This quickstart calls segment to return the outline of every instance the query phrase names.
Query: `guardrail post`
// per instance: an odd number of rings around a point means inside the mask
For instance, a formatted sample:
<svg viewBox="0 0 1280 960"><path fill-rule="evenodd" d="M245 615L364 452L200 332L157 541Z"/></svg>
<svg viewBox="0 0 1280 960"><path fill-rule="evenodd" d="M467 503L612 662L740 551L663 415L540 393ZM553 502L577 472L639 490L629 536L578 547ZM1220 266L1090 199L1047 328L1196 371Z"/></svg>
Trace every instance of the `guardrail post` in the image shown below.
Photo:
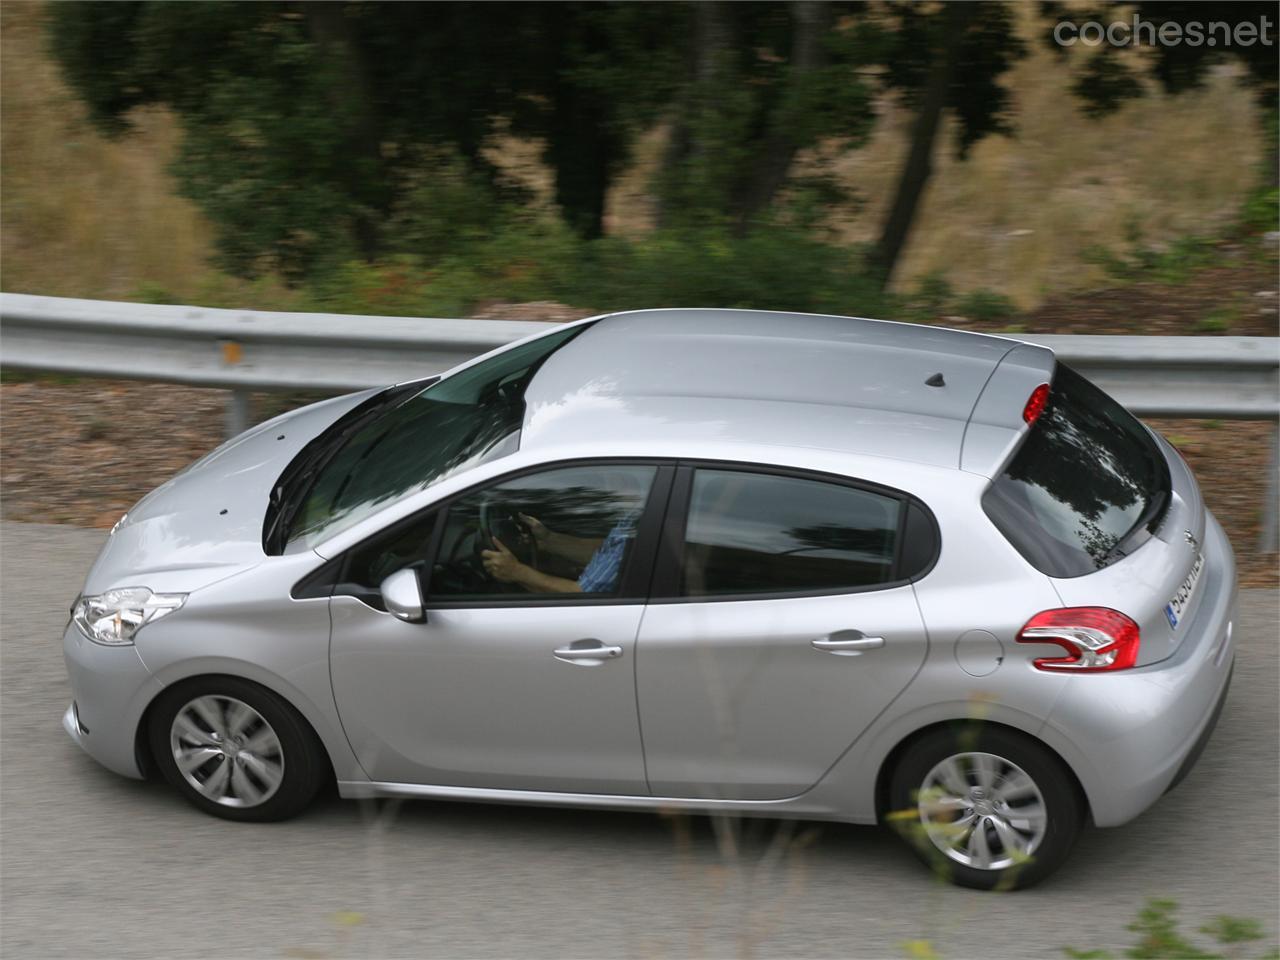
<svg viewBox="0 0 1280 960"><path fill-rule="evenodd" d="M241 389L235 389L230 392L227 402L225 421L225 428L227 440L245 431L249 427L250 397L248 391Z"/></svg>
<svg viewBox="0 0 1280 960"><path fill-rule="evenodd" d="M1280 423L1275 423L1272 428L1269 457L1267 467L1268 474L1263 514L1258 546L1259 551L1265 553L1276 552L1280 544L1280 476Z"/></svg>

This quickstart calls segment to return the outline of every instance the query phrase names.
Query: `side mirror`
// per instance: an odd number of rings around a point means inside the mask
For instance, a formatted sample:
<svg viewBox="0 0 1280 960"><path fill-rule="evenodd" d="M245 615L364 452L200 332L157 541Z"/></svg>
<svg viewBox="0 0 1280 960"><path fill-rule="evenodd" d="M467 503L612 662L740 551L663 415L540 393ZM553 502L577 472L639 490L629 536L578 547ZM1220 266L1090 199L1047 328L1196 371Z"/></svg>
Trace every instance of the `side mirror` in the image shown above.
<svg viewBox="0 0 1280 960"><path fill-rule="evenodd" d="M426 613L417 571L411 568L404 568L392 574L381 582L380 591L386 610L397 618L410 623L420 623L426 621Z"/></svg>

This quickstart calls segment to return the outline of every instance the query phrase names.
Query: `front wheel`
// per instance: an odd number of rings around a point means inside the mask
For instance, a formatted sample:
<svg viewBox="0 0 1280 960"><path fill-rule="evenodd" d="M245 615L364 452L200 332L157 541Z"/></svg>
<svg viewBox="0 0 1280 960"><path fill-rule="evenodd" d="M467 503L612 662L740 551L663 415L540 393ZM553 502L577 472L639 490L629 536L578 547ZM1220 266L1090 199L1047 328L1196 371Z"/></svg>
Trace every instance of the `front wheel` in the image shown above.
<svg viewBox="0 0 1280 960"><path fill-rule="evenodd" d="M166 780L197 808L225 819L245 821L282 820L297 814L310 803L321 785L326 771L321 745L307 723L287 702L261 686L231 677L207 677L184 682L166 691L152 709L149 736L152 753Z"/></svg>
<svg viewBox="0 0 1280 960"><path fill-rule="evenodd" d="M1066 858L1082 826L1083 808L1076 784L1058 759L1044 747L1016 732L980 725L934 730L910 746L900 759L891 779L889 819L919 856L939 874L958 885L983 889L1019 889L1032 885L1052 873Z"/></svg>

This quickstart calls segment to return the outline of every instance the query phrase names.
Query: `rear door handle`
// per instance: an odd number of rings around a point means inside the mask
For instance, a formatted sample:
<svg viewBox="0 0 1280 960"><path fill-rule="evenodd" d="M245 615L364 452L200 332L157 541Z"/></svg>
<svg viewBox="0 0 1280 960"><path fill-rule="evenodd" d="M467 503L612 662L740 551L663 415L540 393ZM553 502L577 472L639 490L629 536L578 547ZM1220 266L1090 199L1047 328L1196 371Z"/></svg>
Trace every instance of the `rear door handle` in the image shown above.
<svg viewBox="0 0 1280 960"><path fill-rule="evenodd" d="M811 645L818 650L844 656L856 656L868 651L883 647L885 643L884 637L874 636L866 636L861 631L853 630L835 632L827 637L813 640Z"/></svg>
<svg viewBox="0 0 1280 960"><path fill-rule="evenodd" d="M577 665L590 666L602 664L607 660L621 657L623 652L622 646L606 645L596 640L582 640L554 650L553 655L559 660Z"/></svg>

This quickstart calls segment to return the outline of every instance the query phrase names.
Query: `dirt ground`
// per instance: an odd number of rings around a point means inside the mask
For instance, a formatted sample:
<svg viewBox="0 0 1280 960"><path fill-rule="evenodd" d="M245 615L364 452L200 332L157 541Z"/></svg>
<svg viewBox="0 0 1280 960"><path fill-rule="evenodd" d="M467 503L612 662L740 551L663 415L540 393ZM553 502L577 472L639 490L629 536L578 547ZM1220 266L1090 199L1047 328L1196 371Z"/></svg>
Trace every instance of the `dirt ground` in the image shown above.
<svg viewBox="0 0 1280 960"><path fill-rule="evenodd" d="M171 385L89 380L65 381L47 378L0 384L0 511L8 519L108 528L142 495L217 444L222 436L226 391ZM1272 586L1278 582L1276 554L1260 555L1255 550L1265 491L1266 464L1271 426L1265 423L1154 421L1154 425L1177 446L1197 473L1211 508L1225 526L1240 560L1243 583ZM259 420L314 398L303 396L258 395L253 410Z"/></svg>

